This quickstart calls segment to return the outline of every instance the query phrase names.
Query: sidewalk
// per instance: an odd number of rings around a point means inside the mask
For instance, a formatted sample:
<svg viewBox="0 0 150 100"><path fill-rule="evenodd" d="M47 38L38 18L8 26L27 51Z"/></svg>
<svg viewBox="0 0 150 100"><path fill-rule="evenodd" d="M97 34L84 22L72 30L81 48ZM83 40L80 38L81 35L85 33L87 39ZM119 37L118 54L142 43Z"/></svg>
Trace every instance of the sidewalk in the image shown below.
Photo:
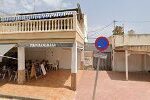
<svg viewBox="0 0 150 100"><path fill-rule="evenodd" d="M125 81L125 73L113 72L100 71L99 74L97 86L96 96L96 100L150 100L150 73L142 73L144 74L138 73L129 73L129 81ZM77 90L76 100L92 100L92 99L95 77L96 72L94 71L84 71L82 76L80 80L78 85Z"/></svg>

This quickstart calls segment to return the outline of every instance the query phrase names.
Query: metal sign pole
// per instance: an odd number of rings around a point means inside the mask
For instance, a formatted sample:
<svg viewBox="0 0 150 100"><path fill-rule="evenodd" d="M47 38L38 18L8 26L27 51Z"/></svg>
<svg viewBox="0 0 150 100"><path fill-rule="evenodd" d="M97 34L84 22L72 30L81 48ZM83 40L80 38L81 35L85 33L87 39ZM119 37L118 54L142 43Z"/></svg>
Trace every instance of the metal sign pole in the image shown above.
<svg viewBox="0 0 150 100"><path fill-rule="evenodd" d="M96 87L97 85L98 75L100 63L100 57L98 57L98 61L96 74L94 86L93 97L93 99L91 100L95 100Z"/></svg>
<svg viewBox="0 0 150 100"><path fill-rule="evenodd" d="M102 59L106 59L107 57L107 56L103 54L102 56L102 53L100 53L101 52L107 49L109 45L109 42L107 38L105 37L98 37L95 42L95 46L97 49L97 50L101 51L98 53L100 54L95 55L95 57L98 57L97 69L96 74L94 86L93 96L92 100L95 100L96 89L97 85L98 75L100 63L101 58Z"/></svg>

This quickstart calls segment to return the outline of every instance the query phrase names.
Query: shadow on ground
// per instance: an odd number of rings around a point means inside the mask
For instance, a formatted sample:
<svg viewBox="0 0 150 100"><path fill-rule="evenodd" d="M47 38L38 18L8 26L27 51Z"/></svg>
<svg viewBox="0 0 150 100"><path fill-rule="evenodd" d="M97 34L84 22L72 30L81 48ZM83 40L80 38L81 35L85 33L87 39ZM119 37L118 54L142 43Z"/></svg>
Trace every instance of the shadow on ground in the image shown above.
<svg viewBox="0 0 150 100"><path fill-rule="evenodd" d="M150 82L150 73L146 72L129 72L129 76L128 76L130 81L141 81ZM119 72L107 71L107 73L110 79L113 80L117 80L126 81L126 79L125 74L126 76L125 72Z"/></svg>
<svg viewBox="0 0 150 100"><path fill-rule="evenodd" d="M37 99L25 97L13 96L8 95L4 95L0 94L0 99L7 99L11 100L11 99L24 100L40 100L42 99Z"/></svg>

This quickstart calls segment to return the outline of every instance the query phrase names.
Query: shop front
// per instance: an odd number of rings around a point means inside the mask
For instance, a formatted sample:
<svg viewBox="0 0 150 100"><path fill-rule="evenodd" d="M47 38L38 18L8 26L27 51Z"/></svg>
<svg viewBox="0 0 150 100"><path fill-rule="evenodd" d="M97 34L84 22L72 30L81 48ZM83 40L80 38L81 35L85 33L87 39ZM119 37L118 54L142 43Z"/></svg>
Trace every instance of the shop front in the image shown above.
<svg viewBox="0 0 150 100"><path fill-rule="evenodd" d="M18 67L16 67L15 75L15 79L19 84L23 84L26 80L26 77L27 73L30 74L33 72L35 73L27 76L35 76L36 71L33 71L32 67L36 65L38 65L34 63L44 64L51 65L55 70L60 69L66 69L70 70L71 74L71 85L72 89L76 90L76 77L77 71L80 67L82 60L82 64L83 66L84 56L84 44L87 33L87 26L86 15L83 14L80 7L79 5L77 8L73 9L59 10L53 11L26 13L22 13L15 16L4 16L0 21L0 55L2 59L4 58L12 60L15 60L16 64L13 65ZM11 56L11 52L7 55L5 55L10 49L15 47L14 52L15 56ZM45 66L42 65L42 71L45 75L45 70L50 69L48 68L43 69ZM27 67L30 62L30 72L26 71ZM2 43L6 45L2 46ZM1 45L2 47L3 49L1 49ZM9 61L6 62L10 63ZM1 75L4 76L6 75Z"/></svg>
<svg viewBox="0 0 150 100"><path fill-rule="evenodd" d="M76 88L76 78L77 70L80 69L82 61L81 63L82 58L83 59L82 55L83 47L82 45L76 42L75 43L59 42L35 42L37 41L31 42L27 42L15 44L1 44L0 46L4 49L0 51L1 53L1 57L2 59L4 58L12 60L15 60L17 63L16 67L17 71L15 69L16 75L15 74L14 77L18 83L19 84L24 84L25 81L34 78L38 79L39 76L44 75L47 73L50 73L51 70L56 71L61 69L62 70L70 70L71 72L71 88L75 90ZM5 56L6 53L12 49L10 48L15 48L13 47L17 48L16 51L17 55L16 59L14 56L9 55ZM14 66L8 68L11 68L7 70L11 73L9 74L13 73L11 72ZM44 61L44 69L42 69L41 64L43 64ZM9 78L8 76L8 80L10 80L12 75L11 74ZM4 68L5 64L2 60L1 60L4 64L3 65Z"/></svg>

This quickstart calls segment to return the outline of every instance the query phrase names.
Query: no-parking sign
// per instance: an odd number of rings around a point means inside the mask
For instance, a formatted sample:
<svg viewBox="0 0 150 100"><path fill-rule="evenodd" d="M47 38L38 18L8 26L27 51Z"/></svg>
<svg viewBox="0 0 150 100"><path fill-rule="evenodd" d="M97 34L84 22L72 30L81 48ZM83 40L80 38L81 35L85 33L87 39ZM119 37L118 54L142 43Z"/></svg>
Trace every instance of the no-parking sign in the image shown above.
<svg viewBox="0 0 150 100"><path fill-rule="evenodd" d="M98 37L95 42L95 47L101 52L107 49L109 45L109 42L107 38L102 36L100 37Z"/></svg>
<svg viewBox="0 0 150 100"><path fill-rule="evenodd" d="M100 59L106 59L107 57L107 55L102 53L100 53L108 48L109 44L109 42L107 38L105 37L101 37L103 36L99 37L98 37L95 42L95 47L101 52L95 55L95 57L98 57L98 61L97 68L95 81L93 95L93 100L95 100L95 96L97 83L98 75L100 63Z"/></svg>

